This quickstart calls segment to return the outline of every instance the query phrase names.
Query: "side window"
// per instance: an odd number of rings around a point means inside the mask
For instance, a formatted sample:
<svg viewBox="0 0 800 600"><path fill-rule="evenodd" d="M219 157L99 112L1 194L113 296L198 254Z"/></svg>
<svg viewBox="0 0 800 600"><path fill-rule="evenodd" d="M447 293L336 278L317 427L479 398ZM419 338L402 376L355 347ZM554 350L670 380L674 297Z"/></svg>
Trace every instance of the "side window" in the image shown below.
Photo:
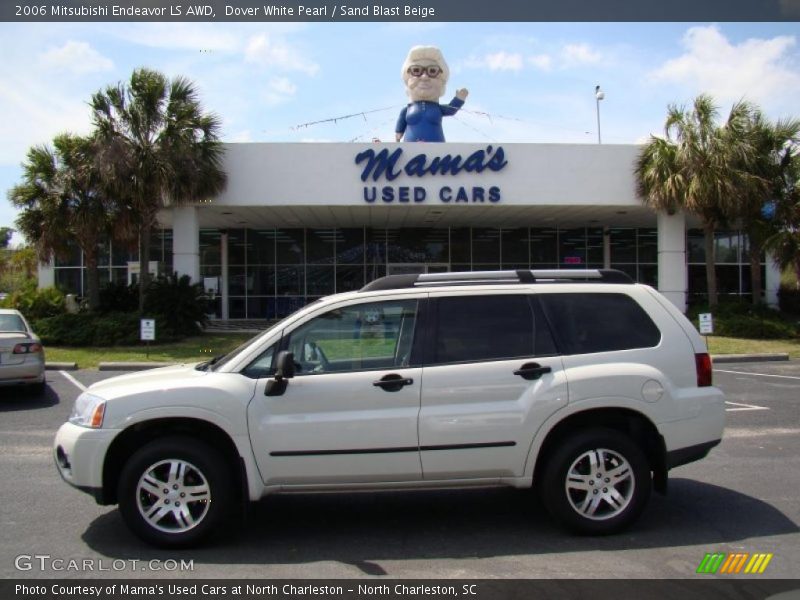
<svg viewBox="0 0 800 600"><path fill-rule="evenodd" d="M395 300L361 304L335 309L313 319L289 334L287 349L294 354L297 375L405 367L409 364L417 313L417 300Z"/></svg>
<svg viewBox="0 0 800 600"><path fill-rule="evenodd" d="M601 293L571 294L554 293L537 295L560 344L560 348L563 354L580 354L653 347L660 343L661 333L647 314L637 302L625 294L605 294Z"/></svg>
<svg viewBox="0 0 800 600"><path fill-rule="evenodd" d="M256 379L272 376L274 373L273 362L276 344L272 344L268 349L263 352L241 372L245 376Z"/></svg>
<svg viewBox="0 0 800 600"><path fill-rule="evenodd" d="M435 335L433 364L470 362L529 357L555 352L544 323L542 323L542 333L538 335L533 311L526 295L493 295L489 296L440 297L436 302L437 325ZM544 347L540 349L534 346L539 339Z"/></svg>

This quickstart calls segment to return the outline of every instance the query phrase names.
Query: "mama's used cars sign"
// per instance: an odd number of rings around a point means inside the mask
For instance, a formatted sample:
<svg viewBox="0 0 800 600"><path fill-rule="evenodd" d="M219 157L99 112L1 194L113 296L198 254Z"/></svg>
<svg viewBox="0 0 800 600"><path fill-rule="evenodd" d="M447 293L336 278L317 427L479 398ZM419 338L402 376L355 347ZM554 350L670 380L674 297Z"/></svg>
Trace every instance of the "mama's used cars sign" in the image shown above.
<svg viewBox="0 0 800 600"><path fill-rule="evenodd" d="M491 145L466 156L449 154L430 157L425 153L416 154L406 160L402 146L391 151L386 148L380 150L368 149L355 156L355 164L362 166L361 181L366 182L393 181L402 175L419 178L435 176L450 178L462 173L481 173L485 171L499 172L508 164L502 146L493 147ZM365 185L363 189L363 200L367 203L422 203L428 200L429 190L423 186L373 185ZM435 192L436 199L444 203L498 203L501 199L501 189L497 186L468 186L449 184L440 186Z"/></svg>

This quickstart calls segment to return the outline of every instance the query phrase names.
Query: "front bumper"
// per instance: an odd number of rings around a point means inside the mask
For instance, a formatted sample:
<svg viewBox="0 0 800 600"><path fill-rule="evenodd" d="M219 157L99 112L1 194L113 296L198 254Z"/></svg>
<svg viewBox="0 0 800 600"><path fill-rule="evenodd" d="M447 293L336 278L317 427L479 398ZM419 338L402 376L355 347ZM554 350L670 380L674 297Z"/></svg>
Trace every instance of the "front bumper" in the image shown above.
<svg viewBox="0 0 800 600"><path fill-rule="evenodd" d="M102 499L103 481L103 465L109 446L120 430L112 429L91 429L66 422L59 428L54 443L54 457L59 473L64 480L71 485L94 496L99 503Z"/></svg>

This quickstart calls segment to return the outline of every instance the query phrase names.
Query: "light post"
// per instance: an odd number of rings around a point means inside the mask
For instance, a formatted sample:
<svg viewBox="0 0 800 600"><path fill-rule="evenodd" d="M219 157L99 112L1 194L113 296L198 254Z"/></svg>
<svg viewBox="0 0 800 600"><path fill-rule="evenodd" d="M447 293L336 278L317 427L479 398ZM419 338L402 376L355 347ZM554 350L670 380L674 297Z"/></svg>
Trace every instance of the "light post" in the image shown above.
<svg viewBox="0 0 800 600"><path fill-rule="evenodd" d="M600 114L600 110L599 107L600 101L604 99L605 95L603 91L601 90L599 84L595 88L596 105L597 125L598 144L601 144Z"/></svg>

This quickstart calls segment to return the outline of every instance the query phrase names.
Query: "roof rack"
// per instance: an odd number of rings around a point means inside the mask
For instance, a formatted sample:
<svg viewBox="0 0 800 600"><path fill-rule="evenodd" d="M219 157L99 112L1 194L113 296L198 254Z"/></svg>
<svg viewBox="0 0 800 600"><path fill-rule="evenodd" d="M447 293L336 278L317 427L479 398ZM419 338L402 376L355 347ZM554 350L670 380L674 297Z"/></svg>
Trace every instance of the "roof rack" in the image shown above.
<svg viewBox="0 0 800 600"><path fill-rule="evenodd" d="M635 283L628 274L616 269L564 269L530 270L522 270L456 272L391 275L376 279L359 290L363 292L421 287L467 285L552 283L559 282L587 282L629 284Z"/></svg>

